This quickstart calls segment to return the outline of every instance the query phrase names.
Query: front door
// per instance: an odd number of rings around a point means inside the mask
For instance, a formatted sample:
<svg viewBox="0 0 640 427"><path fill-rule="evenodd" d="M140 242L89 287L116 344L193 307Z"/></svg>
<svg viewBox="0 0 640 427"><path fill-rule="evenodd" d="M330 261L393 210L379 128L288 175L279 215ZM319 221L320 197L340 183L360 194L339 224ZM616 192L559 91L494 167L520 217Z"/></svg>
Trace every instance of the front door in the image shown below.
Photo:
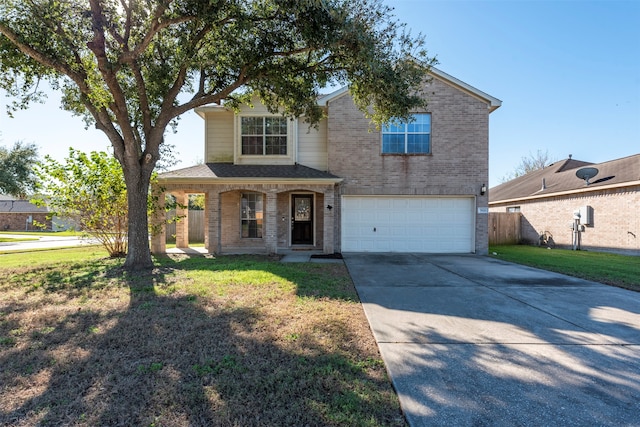
<svg viewBox="0 0 640 427"><path fill-rule="evenodd" d="M292 197L292 208L291 219L292 225L291 240L291 244L313 245L313 195L309 194L294 194Z"/></svg>

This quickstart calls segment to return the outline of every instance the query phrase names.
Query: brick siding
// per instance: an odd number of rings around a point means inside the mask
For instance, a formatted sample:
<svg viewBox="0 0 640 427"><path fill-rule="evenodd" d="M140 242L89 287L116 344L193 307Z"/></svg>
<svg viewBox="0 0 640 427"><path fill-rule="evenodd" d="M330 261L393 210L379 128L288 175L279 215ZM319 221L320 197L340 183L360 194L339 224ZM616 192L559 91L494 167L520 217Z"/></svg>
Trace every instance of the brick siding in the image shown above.
<svg viewBox="0 0 640 427"><path fill-rule="evenodd" d="M434 78L430 83L424 85L423 89L428 97L428 107L423 112L430 112L432 117L431 155L381 155L381 132L375 129L356 107L348 95L337 98L330 103L328 117L328 144L329 172L345 179L341 187L341 195L442 195L477 196L477 206L487 207L487 195L479 195L480 186L488 183L488 134L489 112L486 103ZM486 254L488 250L488 214L476 214L476 254ZM340 223L338 218L336 228Z"/></svg>
<svg viewBox="0 0 640 427"><path fill-rule="evenodd" d="M556 245L560 247L571 247L573 235L569 226L573 220L573 212L583 206L591 206L593 210L593 225L585 226L585 231L581 233L581 248L587 250L596 250L635 254L640 254L640 214L637 210L640 206L640 186L601 191L569 196L564 196L496 205L492 206L491 211L505 212L507 207L519 206L522 214L522 226L523 243L538 244L540 233L550 232Z"/></svg>
<svg viewBox="0 0 640 427"><path fill-rule="evenodd" d="M46 218L48 214L44 213L0 213L0 231L23 231L27 230L32 231L41 229L32 224L27 224L27 218L31 215L33 220L46 225L45 230L51 230L52 225L51 220Z"/></svg>

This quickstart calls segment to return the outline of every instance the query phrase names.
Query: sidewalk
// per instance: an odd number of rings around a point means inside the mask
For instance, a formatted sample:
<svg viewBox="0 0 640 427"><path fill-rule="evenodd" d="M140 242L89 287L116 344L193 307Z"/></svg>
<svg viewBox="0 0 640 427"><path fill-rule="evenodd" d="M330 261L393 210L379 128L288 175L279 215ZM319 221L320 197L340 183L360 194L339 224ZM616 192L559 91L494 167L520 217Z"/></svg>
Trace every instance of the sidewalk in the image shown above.
<svg viewBox="0 0 640 427"><path fill-rule="evenodd" d="M84 245L94 245L98 243L93 239L73 236L58 236L54 234L50 236L37 236L26 234L17 234L1 234L0 237L19 239L37 239L35 240L27 240L11 242L0 242L0 252L11 251L27 251L41 249L46 249L64 247L70 247Z"/></svg>

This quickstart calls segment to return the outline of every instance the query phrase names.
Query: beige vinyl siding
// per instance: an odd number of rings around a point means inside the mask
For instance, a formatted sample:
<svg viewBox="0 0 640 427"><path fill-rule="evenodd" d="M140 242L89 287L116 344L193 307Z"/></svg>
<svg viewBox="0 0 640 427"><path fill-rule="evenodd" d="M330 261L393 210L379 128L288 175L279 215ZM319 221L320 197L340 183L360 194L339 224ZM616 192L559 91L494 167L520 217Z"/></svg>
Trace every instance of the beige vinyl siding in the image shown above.
<svg viewBox="0 0 640 427"><path fill-rule="evenodd" d="M221 111L206 114L205 127L206 148L205 152L206 162L233 162L234 156L234 113L231 111Z"/></svg>
<svg viewBox="0 0 640 427"><path fill-rule="evenodd" d="M327 136L327 120L323 120L318 124L318 128L311 127L300 118L298 126L298 162L305 166L324 171L328 171Z"/></svg>
<svg viewBox="0 0 640 427"><path fill-rule="evenodd" d="M260 102L258 98L253 98L253 107L242 105L239 113L235 120L234 124L236 133L235 138L235 145L236 151L234 161L235 164L250 164L273 165L289 165L295 163L296 153L296 122L288 119L288 127L287 131L288 135L287 156L271 155L241 155L241 145L240 134L241 130L240 123L241 117L246 116L278 116L272 113Z"/></svg>

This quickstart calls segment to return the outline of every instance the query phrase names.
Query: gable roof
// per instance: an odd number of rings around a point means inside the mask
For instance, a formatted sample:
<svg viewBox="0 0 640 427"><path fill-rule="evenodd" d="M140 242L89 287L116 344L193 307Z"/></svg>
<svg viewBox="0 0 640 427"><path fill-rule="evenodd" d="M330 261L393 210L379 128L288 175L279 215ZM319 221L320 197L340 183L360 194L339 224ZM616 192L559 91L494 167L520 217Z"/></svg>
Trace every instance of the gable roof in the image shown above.
<svg viewBox="0 0 640 427"><path fill-rule="evenodd" d="M48 213L48 209L45 207L39 207L33 204L28 200L21 200L5 198L3 197L0 201L0 213Z"/></svg>
<svg viewBox="0 0 640 427"><path fill-rule="evenodd" d="M487 103L489 107L489 112L492 112L502 105L502 101L466 83L434 67L430 67L428 74L432 77L437 79ZM348 87L344 86L329 94L319 97L318 102L319 106L326 106L327 103L347 93L348 93Z"/></svg>
<svg viewBox="0 0 640 427"><path fill-rule="evenodd" d="M272 181L319 181L340 182L341 179L329 173L320 171L309 167L298 164L292 165L239 165L228 163L207 163L163 173L158 176L159 181L189 181L200 182L205 181L209 182L222 180L227 181L259 182Z"/></svg>
<svg viewBox="0 0 640 427"><path fill-rule="evenodd" d="M489 112L491 113L502 105L502 101L464 82L434 67L430 67L428 74L435 78L487 103L489 108ZM319 96L317 100L318 105L322 107L326 107L327 103L340 97L349 92L348 86L343 86L328 94ZM219 111L226 111L224 105L212 104L196 108L195 110L203 119L206 112Z"/></svg>
<svg viewBox="0 0 640 427"><path fill-rule="evenodd" d="M575 160L570 158L556 162L540 170L534 171L492 188L489 191L489 205L493 204L585 192L636 185L640 185L640 154L597 164ZM597 168L599 172L596 176L590 179L590 184L586 185L585 181L576 176L576 171L585 166Z"/></svg>

